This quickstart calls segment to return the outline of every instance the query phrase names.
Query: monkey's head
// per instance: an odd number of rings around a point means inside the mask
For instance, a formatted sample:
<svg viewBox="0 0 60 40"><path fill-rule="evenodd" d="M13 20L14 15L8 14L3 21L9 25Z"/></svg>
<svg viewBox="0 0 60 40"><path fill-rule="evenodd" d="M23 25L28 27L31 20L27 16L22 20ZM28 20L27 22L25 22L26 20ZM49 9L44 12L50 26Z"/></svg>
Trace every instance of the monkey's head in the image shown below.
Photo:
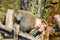
<svg viewBox="0 0 60 40"><path fill-rule="evenodd" d="M22 13L18 10L15 15L15 17L19 22L22 16Z"/></svg>

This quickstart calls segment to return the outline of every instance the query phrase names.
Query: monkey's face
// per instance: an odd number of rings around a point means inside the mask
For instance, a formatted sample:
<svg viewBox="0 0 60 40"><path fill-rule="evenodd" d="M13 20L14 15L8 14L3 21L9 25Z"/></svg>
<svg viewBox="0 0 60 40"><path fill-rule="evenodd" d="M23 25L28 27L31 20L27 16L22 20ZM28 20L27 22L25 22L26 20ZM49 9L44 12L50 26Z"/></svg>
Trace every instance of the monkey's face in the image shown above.
<svg viewBox="0 0 60 40"><path fill-rule="evenodd" d="M15 16L18 21L20 21L22 16L22 14L20 13L16 13L16 15Z"/></svg>

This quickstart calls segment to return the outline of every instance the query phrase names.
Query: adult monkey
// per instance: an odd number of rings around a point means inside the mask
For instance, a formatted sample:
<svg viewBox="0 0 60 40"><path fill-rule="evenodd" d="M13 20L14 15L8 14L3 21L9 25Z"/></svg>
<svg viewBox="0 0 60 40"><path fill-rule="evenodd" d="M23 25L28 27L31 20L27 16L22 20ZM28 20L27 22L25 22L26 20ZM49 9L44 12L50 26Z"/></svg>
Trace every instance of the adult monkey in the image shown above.
<svg viewBox="0 0 60 40"><path fill-rule="evenodd" d="M38 19L36 16L31 13L32 12L22 10L18 10L15 16L15 18L16 20L14 21L20 25L20 29L24 32L27 32L35 28L36 27L40 27L40 31L43 31L44 29L43 25L42 20Z"/></svg>

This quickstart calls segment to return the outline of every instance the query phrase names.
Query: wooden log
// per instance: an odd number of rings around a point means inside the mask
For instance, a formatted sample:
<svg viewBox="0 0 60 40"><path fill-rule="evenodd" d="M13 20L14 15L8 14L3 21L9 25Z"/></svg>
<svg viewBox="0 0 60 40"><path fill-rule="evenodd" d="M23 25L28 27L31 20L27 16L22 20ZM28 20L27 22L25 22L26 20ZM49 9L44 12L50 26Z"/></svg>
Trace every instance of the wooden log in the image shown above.
<svg viewBox="0 0 60 40"><path fill-rule="evenodd" d="M9 9L8 8L6 15L6 25L3 25L0 21L0 28L5 30L11 32L13 28L13 10Z"/></svg>
<svg viewBox="0 0 60 40"><path fill-rule="evenodd" d="M26 33L20 32L19 35L20 36L24 37L31 40L44 40L44 35L38 35L37 37L33 37L32 35Z"/></svg>
<svg viewBox="0 0 60 40"><path fill-rule="evenodd" d="M6 28L5 26L6 30L11 31L13 28L13 10L9 9L8 8L6 15Z"/></svg>
<svg viewBox="0 0 60 40"><path fill-rule="evenodd" d="M12 39L10 38L4 38L1 40L13 40L13 37Z"/></svg>
<svg viewBox="0 0 60 40"><path fill-rule="evenodd" d="M17 24L15 24L14 27L13 32L14 30L14 40L18 40L19 29L19 25Z"/></svg>
<svg viewBox="0 0 60 40"><path fill-rule="evenodd" d="M31 40L35 40L37 39L33 37L33 36L26 33L21 32L20 31L19 36L21 36Z"/></svg>
<svg viewBox="0 0 60 40"><path fill-rule="evenodd" d="M0 40L4 39L3 38L3 35L2 37L0 33Z"/></svg>

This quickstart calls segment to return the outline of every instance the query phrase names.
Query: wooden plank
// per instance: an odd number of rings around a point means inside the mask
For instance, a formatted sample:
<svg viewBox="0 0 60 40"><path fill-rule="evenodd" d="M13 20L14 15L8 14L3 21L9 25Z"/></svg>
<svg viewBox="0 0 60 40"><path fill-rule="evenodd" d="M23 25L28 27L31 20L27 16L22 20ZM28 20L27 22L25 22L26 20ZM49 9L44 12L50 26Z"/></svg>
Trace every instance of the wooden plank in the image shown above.
<svg viewBox="0 0 60 40"><path fill-rule="evenodd" d="M9 9L8 8L6 15L6 28L9 28L7 29L5 30L11 31L13 28L13 10Z"/></svg>
<svg viewBox="0 0 60 40"><path fill-rule="evenodd" d="M18 40L18 36L19 30L19 25L17 24L15 24L14 27L13 31L14 29L14 40Z"/></svg>
<svg viewBox="0 0 60 40"><path fill-rule="evenodd" d="M33 36L26 33L21 32L20 31L19 36L22 36L31 40L35 40L37 39L33 37Z"/></svg>
<svg viewBox="0 0 60 40"><path fill-rule="evenodd" d="M1 40L14 40L12 39L8 39L4 38Z"/></svg>
<svg viewBox="0 0 60 40"><path fill-rule="evenodd" d="M3 25L0 21L0 28L5 30L11 32L13 28L13 10L9 9L8 9L6 13L6 25Z"/></svg>
<svg viewBox="0 0 60 40"><path fill-rule="evenodd" d="M2 37L0 33L0 40L4 39L3 38L3 35Z"/></svg>

